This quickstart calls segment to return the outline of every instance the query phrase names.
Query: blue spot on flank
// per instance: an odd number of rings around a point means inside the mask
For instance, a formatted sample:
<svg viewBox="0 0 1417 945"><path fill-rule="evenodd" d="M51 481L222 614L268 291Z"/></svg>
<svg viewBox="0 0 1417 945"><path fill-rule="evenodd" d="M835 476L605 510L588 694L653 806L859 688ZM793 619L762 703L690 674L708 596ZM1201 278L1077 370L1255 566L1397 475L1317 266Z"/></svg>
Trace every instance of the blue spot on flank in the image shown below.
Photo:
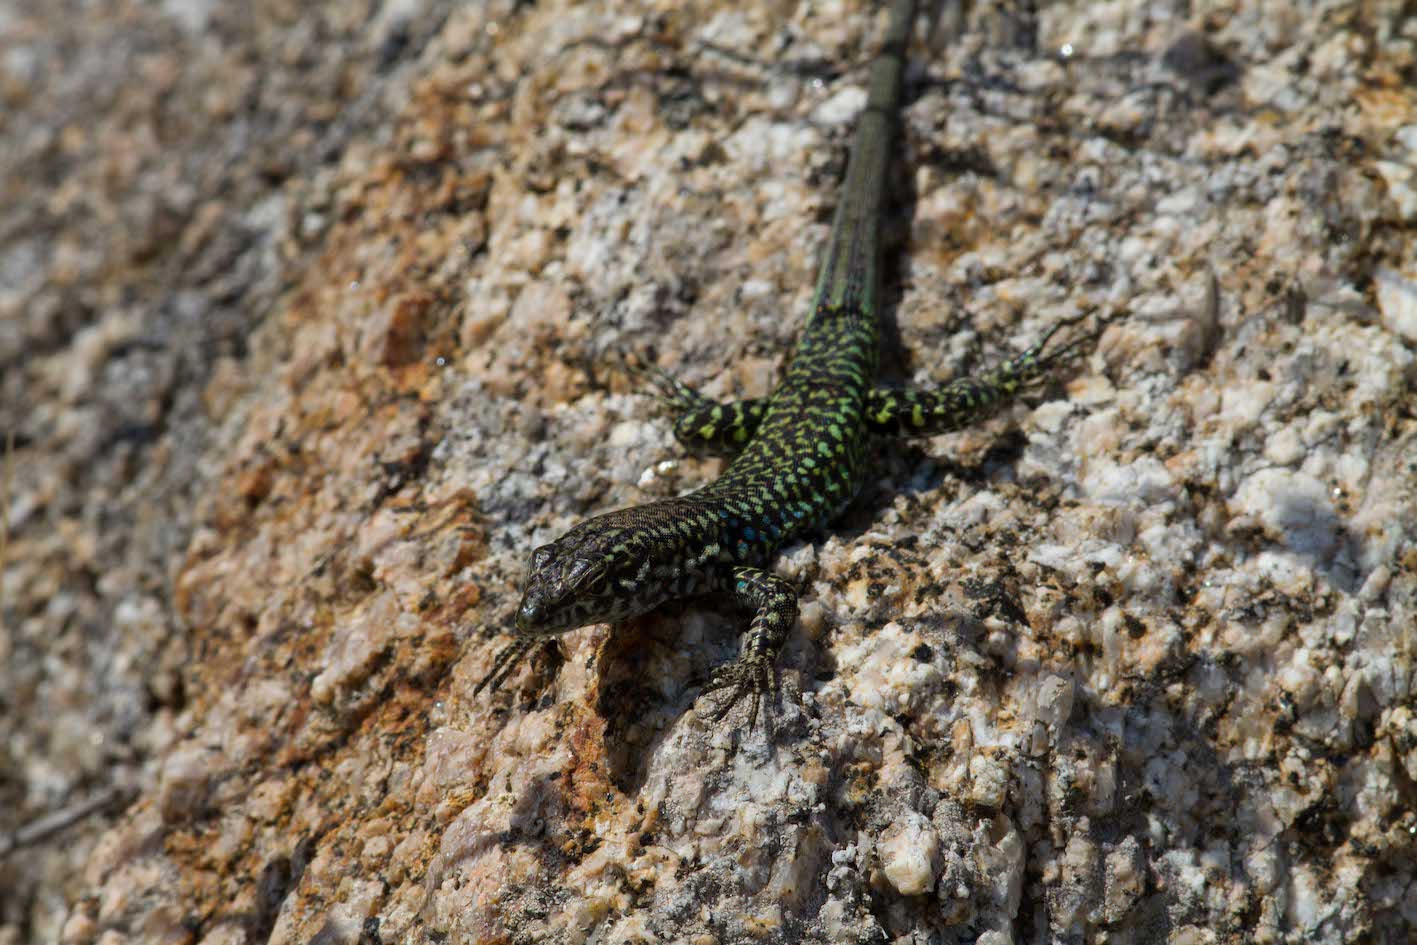
<svg viewBox="0 0 1417 945"><path fill-rule="evenodd" d="M738 553L740 557L746 557L748 552L748 546L746 542L740 541L737 547Z"/></svg>
<svg viewBox="0 0 1417 945"><path fill-rule="evenodd" d="M729 519L729 512L725 509L719 509L718 512L719 517L723 519Z"/></svg>
<svg viewBox="0 0 1417 945"><path fill-rule="evenodd" d="M756 540L757 534L753 528L745 528L744 533L745 538L749 541L753 541Z"/></svg>

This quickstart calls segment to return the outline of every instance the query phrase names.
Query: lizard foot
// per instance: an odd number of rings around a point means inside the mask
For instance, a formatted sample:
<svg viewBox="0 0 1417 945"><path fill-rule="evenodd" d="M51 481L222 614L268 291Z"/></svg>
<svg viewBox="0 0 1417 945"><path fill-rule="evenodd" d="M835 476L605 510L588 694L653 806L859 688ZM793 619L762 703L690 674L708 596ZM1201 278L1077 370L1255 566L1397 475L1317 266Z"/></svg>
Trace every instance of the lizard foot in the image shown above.
<svg viewBox="0 0 1417 945"><path fill-rule="evenodd" d="M533 650L542 645L545 641L527 637L519 637L498 652L494 658L492 668L476 685L473 691L474 698L486 689L496 692L516 669L524 657Z"/></svg>
<svg viewBox="0 0 1417 945"><path fill-rule="evenodd" d="M1116 317L1097 317L1092 329L1082 333L1051 352L1045 352L1046 346L1056 333L1093 317L1096 311L1090 308L1072 317L1059 320L1032 346L1017 360L1028 365L1032 374L1041 375L1050 369L1066 364L1086 354Z"/></svg>
<svg viewBox="0 0 1417 945"><path fill-rule="evenodd" d="M709 682L703 687L701 694L728 689L728 694L711 716L714 722L721 721L732 708L746 695L750 700L749 730L755 726L760 706L765 696L777 692L777 675L772 660L762 654L747 654L732 663L720 667Z"/></svg>
<svg viewBox="0 0 1417 945"><path fill-rule="evenodd" d="M631 381L638 386L649 388L652 396L668 410L679 413L708 405L710 401L663 369L657 366L646 352L637 352L632 355L620 354L620 367Z"/></svg>

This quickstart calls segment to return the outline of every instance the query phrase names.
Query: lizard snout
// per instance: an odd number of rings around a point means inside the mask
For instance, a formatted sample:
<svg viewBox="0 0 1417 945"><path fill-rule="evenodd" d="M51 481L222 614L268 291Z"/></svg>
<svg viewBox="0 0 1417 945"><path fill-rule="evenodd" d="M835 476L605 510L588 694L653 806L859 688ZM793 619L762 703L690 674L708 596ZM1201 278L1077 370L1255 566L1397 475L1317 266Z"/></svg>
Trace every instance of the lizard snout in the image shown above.
<svg viewBox="0 0 1417 945"><path fill-rule="evenodd" d="M546 618L548 610L544 601L535 596L527 595L523 600L516 614L516 623L519 630L526 631L531 631L537 628Z"/></svg>

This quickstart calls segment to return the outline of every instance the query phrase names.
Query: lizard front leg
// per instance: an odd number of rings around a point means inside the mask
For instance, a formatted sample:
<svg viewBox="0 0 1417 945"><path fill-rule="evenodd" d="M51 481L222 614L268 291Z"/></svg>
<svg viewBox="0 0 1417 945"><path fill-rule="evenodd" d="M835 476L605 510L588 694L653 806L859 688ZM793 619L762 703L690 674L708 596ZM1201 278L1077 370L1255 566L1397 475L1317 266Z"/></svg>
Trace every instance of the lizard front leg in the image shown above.
<svg viewBox="0 0 1417 945"><path fill-rule="evenodd" d="M761 699L777 690L776 660L788 634L795 623L798 613L797 592L787 581L759 568L740 566L733 568L723 588L742 606L755 611L751 625L741 638L739 657L733 662L720 667L701 692L728 690L728 696L711 716L716 721L721 720L734 705L746 695L750 698L749 728L755 726Z"/></svg>
<svg viewBox="0 0 1417 945"><path fill-rule="evenodd" d="M674 434L677 441L691 452L717 456L732 456L741 450L755 432L766 412L768 401L764 398L722 403L711 400L656 366L632 366L633 373L653 386L658 400L668 410L675 414Z"/></svg>
<svg viewBox="0 0 1417 945"><path fill-rule="evenodd" d="M766 412L768 401L764 398L721 403L706 400L702 405L679 414L674 426L674 436L687 450L718 456L730 456L736 454L752 437Z"/></svg>

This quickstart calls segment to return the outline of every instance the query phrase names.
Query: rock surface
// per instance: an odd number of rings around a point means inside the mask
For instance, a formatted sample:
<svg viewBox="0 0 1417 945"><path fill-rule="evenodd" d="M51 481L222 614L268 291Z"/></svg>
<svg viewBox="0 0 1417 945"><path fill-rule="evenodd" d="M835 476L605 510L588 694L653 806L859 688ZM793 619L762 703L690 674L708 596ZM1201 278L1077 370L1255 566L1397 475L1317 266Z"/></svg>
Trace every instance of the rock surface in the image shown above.
<svg viewBox="0 0 1417 945"><path fill-rule="evenodd" d="M951 41L916 51L887 270L890 381L931 384L1000 358L1087 306L1119 316L1076 370L976 430L882 449L875 477L829 537L785 550L777 570L804 591L771 733L709 722L697 685L734 651L737 616L707 601L569 635L492 696L471 694L503 640L528 552L590 513L692 488L717 467L681 456L654 407L610 363L637 348L715 398L769 391L806 307L878 24L865 5L403 3L109 5L81 16L61 6L0 15L0 182L9 212L0 224L0 423L19 434L0 646L0 838L94 791L120 786L106 815L0 857L0 943L743 942L1408 942L1417 928L1416 433L1413 340L1417 31L1396 5L1218 6L1187 20L1163 4L1117 3L1023 15L992 5L942 19Z"/></svg>

